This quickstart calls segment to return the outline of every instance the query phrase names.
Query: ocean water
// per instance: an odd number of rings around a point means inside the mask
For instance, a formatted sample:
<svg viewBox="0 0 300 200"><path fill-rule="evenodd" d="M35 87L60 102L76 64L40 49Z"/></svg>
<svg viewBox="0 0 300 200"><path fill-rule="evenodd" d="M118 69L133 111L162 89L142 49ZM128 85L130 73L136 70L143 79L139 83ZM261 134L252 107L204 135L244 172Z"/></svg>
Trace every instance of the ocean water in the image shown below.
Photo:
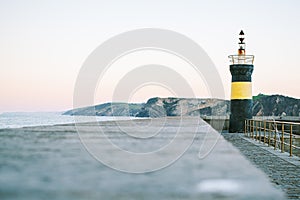
<svg viewBox="0 0 300 200"><path fill-rule="evenodd" d="M4 113L0 114L0 129L9 128L15 128L28 127L35 126L48 125L65 124L74 123L75 121L74 116L64 115L63 116L61 112L6 112L8 113ZM97 121L102 121L123 120L127 120L131 118L129 117L114 117L100 116L96 118ZM87 116L76 116L76 121L80 120L80 122L88 122L95 121L95 120L95 117Z"/></svg>

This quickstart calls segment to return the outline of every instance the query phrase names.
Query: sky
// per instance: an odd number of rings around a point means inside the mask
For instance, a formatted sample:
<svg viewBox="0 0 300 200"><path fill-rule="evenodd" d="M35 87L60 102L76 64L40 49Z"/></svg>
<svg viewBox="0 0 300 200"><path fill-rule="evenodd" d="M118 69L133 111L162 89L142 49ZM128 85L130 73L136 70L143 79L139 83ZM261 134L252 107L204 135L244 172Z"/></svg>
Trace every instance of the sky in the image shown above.
<svg viewBox="0 0 300 200"><path fill-rule="evenodd" d="M246 35L247 54L255 55L253 78L253 95L262 94L280 94L293 97L300 98L300 58L300 0L254 0L250 1L236 0L193 0L179 1L171 0L157 1L136 0L118 1L62 1L54 0L50 1L26 0L0 0L0 112L31 111L63 111L73 108L73 94L75 82L82 65L90 54L101 44L112 37L127 31L143 28L157 28L171 30L182 34L193 40L203 48L214 63L222 80L226 99L230 99L230 86L231 78L228 55L236 54L239 30L243 29ZM172 91L158 85L146 85L138 88L131 95L130 102L141 102L153 96L170 96L175 95ZM111 100L110 93L113 89L111 85L104 86L105 90L100 92L95 92L95 103L103 103ZM196 98L209 97L209 92L196 92ZM108 78L117 81L122 79L112 73ZM202 87L200 83L191 85L195 90Z"/></svg>

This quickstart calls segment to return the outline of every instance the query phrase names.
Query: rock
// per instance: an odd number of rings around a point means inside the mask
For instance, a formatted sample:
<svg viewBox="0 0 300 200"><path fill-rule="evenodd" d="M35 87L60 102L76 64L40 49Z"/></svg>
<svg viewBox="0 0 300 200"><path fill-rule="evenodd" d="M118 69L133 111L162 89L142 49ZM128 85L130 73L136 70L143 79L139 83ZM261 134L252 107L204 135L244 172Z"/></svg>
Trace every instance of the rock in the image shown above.
<svg viewBox="0 0 300 200"><path fill-rule="evenodd" d="M268 96L268 95L259 94L258 96L254 96L253 99L254 100L253 105L253 116L280 116L284 113L288 116L298 116L300 104L300 100L298 99L293 98L281 95L272 95Z"/></svg>
<svg viewBox="0 0 300 200"><path fill-rule="evenodd" d="M228 100L215 99L211 98L206 99L190 98L173 98L175 97L164 98L154 97L156 98L151 98L145 103L136 104L130 103L108 103L82 108L70 110L64 113L64 115L85 115L108 116L123 116L146 117L157 118L155 117L176 116L226 116L228 117L230 113L230 101ZM253 97L253 111L252 109L253 116L281 116L284 112L286 116L299 116L300 110L300 100L293 98L280 95L271 95L271 96L260 94Z"/></svg>
<svg viewBox="0 0 300 200"><path fill-rule="evenodd" d="M135 104L129 103L131 104L123 103L107 103L103 104L81 108L70 110L62 114L65 115L77 115L92 116L96 115L97 116L136 116L137 113L141 111L141 110L144 105L142 104Z"/></svg>

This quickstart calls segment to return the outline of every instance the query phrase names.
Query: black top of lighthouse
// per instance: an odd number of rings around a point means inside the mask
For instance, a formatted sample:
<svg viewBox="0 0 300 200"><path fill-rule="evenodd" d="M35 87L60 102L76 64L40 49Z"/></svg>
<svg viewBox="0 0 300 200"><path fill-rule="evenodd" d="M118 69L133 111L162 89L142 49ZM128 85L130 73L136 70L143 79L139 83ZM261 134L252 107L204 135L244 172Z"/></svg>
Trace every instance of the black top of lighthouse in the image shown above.
<svg viewBox="0 0 300 200"><path fill-rule="evenodd" d="M241 30L239 35L240 37L239 36L240 44L242 44L244 40L244 34L243 30Z"/></svg>
<svg viewBox="0 0 300 200"><path fill-rule="evenodd" d="M239 41L238 46L239 44L238 54L236 55L231 55L229 56L231 64L241 64L252 65L254 60L254 56L252 55L246 55L246 49L245 38L245 34L243 30L241 30L239 34Z"/></svg>

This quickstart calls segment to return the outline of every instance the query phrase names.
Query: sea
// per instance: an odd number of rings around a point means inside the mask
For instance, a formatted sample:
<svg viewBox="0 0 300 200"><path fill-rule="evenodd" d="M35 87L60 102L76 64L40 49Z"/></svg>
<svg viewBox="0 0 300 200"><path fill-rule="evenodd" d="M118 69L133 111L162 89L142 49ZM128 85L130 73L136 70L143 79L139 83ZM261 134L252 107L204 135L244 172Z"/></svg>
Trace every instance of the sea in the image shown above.
<svg viewBox="0 0 300 200"><path fill-rule="evenodd" d="M75 123L75 117L73 116L67 115L63 115L62 112L7 112L5 113L1 113L0 116L0 129L15 128L29 127L36 126L50 125L63 124ZM97 121L99 121L125 120L132 119L132 117L120 117L98 116L97 117L91 116L76 116L76 120L80 120L80 122L88 122L95 121L95 117Z"/></svg>

